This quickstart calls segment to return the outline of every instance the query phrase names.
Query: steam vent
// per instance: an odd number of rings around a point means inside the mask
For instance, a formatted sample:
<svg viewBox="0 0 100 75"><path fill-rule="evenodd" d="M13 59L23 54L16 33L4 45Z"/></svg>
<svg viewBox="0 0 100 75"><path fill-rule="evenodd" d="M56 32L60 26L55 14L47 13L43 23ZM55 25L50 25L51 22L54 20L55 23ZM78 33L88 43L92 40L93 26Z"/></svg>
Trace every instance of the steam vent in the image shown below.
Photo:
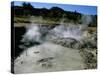
<svg viewBox="0 0 100 75"><path fill-rule="evenodd" d="M46 3L30 2L14 1L16 2L12 2L11 8L12 28L12 40L11 61L11 72L17 74L28 73L45 72L64 71L75 70L79 70L96 69L97 67L97 53L98 55L97 46L97 7L95 6L88 6L74 5L60 4Z"/></svg>

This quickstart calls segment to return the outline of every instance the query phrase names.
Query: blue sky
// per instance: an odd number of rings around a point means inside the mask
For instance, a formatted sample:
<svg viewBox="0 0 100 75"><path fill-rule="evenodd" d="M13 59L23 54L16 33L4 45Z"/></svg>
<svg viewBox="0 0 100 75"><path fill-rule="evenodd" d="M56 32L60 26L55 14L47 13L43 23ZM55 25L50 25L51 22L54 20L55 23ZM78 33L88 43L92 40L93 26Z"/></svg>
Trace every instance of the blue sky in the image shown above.
<svg viewBox="0 0 100 75"><path fill-rule="evenodd" d="M34 8L45 8L49 9L56 6L57 7L59 7L66 11L75 11L76 10L78 12L85 14L96 15L97 13L97 7L95 6L87 6L79 5L75 5L61 4L47 3L42 3L30 2L33 7L34 5ZM23 2L19 1L15 1L14 4L14 5L19 6L21 6Z"/></svg>

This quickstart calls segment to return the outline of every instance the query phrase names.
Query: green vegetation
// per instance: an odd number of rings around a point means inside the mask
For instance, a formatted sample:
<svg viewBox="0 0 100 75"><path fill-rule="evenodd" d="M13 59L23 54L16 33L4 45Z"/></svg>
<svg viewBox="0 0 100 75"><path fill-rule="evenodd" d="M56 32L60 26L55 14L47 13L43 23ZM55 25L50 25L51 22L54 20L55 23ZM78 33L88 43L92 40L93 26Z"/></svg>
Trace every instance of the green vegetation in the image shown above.
<svg viewBox="0 0 100 75"><path fill-rule="evenodd" d="M51 9L43 8L34 8L34 6L33 6L29 3L25 3L25 2L21 5L23 6L16 6L12 5L11 8L11 10L12 14L13 12L12 17L14 16L14 22L17 23L30 23L32 22L46 24L46 23L49 24L57 24L61 23L62 20L64 23L70 23L68 22L75 23L80 23L81 25L82 21L83 20L81 20L84 15L76 11L72 12L70 11L66 11L58 7L52 7ZM87 16L91 16L92 20L90 24L89 22L89 26L92 27L96 27L97 25L97 15L89 15Z"/></svg>

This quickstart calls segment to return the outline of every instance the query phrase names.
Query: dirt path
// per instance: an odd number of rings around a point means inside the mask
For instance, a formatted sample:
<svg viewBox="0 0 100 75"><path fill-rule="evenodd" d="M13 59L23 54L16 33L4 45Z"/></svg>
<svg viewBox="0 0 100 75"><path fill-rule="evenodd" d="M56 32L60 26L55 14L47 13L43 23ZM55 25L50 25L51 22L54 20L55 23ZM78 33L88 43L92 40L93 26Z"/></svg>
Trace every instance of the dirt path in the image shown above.
<svg viewBox="0 0 100 75"><path fill-rule="evenodd" d="M58 45L48 42L47 42L45 43L44 43L40 45L29 48L20 55L20 57L18 57L15 61L14 69L15 73L24 73L39 72L55 71L71 70L77 70L84 69L85 67L85 63L84 65L83 59L80 55L79 51L77 50L68 48Z"/></svg>

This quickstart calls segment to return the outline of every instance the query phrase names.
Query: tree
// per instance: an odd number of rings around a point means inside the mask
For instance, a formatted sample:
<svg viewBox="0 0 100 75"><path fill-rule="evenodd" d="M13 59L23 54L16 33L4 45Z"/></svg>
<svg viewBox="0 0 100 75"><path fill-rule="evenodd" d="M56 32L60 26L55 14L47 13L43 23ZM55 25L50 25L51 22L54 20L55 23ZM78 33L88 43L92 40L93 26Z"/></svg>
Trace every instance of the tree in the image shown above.
<svg viewBox="0 0 100 75"><path fill-rule="evenodd" d="M32 10L35 8L29 3L25 3L25 1L22 5L24 11L24 15L28 16L26 15L32 15Z"/></svg>
<svg viewBox="0 0 100 75"><path fill-rule="evenodd" d="M52 7L50 10L50 16L54 17L55 19L55 17L59 18L63 17L64 10L58 7Z"/></svg>

